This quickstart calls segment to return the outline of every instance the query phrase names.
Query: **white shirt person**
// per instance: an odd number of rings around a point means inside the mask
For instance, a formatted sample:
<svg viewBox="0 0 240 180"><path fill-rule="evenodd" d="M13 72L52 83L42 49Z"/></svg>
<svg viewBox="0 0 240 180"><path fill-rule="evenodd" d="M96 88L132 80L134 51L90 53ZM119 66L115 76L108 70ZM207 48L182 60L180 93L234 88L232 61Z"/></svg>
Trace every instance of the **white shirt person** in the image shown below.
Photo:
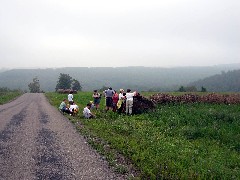
<svg viewBox="0 0 240 180"><path fill-rule="evenodd" d="M92 112L91 114L90 107L91 109L91 105L89 102L87 105L83 110L83 116L88 119L96 117L95 116Z"/></svg>

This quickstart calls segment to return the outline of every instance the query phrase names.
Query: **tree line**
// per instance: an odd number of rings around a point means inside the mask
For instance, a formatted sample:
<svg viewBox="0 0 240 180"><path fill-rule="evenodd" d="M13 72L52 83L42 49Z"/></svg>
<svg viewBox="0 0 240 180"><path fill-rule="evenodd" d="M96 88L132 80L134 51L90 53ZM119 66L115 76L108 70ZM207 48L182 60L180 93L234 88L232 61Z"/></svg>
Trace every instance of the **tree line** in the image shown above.
<svg viewBox="0 0 240 180"><path fill-rule="evenodd" d="M199 92L199 91L196 86L181 86L178 90L178 92ZM206 88L202 86L200 92L207 92L207 89Z"/></svg>
<svg viewBox="0 0 240 180"><path fill-rule="evenodd" d="M222 71L222 73L197 81L194 82L187 85L183 85L176 91L185 92L198 92L196 91L205 92L207 91L212 92L240 92L239 80L240 74L240 70L234 70L232 71L226 72ZM82 91L82 86L79 82L79 81L72 77L68 74L60 73L55 90L62 89L70 89L78 91ZM40 83L37 77L35 77L32 82L28 85L30 92L43 92L40 87ZM148 89L152 91L161 91L163 90L148 85ZM135 89L141 89L139 86L138 82L135 82L131 84L133 85ZM118 86L126 86L127 82L119 82ZM106 82L113 82L111 81L110 81L106 79ZM173 88L176 90L178 87ZM171 91L173 90L169 90L167 91Z"/></svg>
<svg viewBox="0 0 240 180"><path fill-rule="evenodd" d="M82 89L82 87L79 81L73 78L68 74L60 73L55 90L58 91L60 89L70 89L76 91L81 91ZM32 82L28 84L29 89L31 93L38 93L43 92L40 87L40 83L38 78L36 77L34 77Z"/></svg>

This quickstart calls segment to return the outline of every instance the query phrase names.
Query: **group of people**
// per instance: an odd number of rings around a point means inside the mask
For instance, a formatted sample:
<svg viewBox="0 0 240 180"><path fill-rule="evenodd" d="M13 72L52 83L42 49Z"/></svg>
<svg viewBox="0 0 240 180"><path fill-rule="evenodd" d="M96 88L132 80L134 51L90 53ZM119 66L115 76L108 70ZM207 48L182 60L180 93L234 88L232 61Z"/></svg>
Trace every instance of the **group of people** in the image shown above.
<svg viewBox="0 0 240 180"><path fill-rule="evenodd" d="M67 100L65 99L64 98L59 107L59 108L62 113L66 113L72 115L74 115L78 113L79 109L78 105L74 103L76 102L72 101L73 102L69 101L69 104L67 104Z"/></svg>
<svg viewBox="0 0 240 180"><path fill-rule="evenodd" d="M71 91L68 95L68 105L67 103L67 99L63 99L63 100L60 105L59 108L59 109L62 113L66 113L71 115L72 116L76 115L78 113L79 109L78 105L73 101L73 95ZM93 106L93 105L90 101L83 110L83 114L85 118L94 118L95 116L90 110Z"/></svg>
<svg viewBox="0 0 240 180"><path fill-rule="evenodd" d="M105 111L111 110L115 112L121 113L125 113L129 115L133 114L132 113L133 103L133 97L136 96L136 91L132 92L131 93L131 89L127 89L126 93L123 88L119 90L119 94L114 90L110 87L106 90L102 92L105 98L106 102ZM93 101L90 101L83 110L83 116L86 118L92 118L96 117L91 111L92 108L95 108L97 110L99 109L99 105L101 100L102 94L101 94L96 90L94 90L92 95ZM68 103L70 104L67 104L67 99L63 99L59 107L60 111L67 114L74 115L78 113L79 109L78 105L73 101L73 95L71 91L68 95Z"/></svg>
<svg viewBox="0 0 240 180"><path fill-rule="evenodd" d="M118 95L117 91L113 90L110 86L108 89L104 91L104 93L106 100L106 106L105 111L112 110L115 112L117 111L119 113L125 113L130 115L132 114L133 102L133 97L137 95L136 91L132 92L131 93L131 89L127 89L127 92L125 93L124 89L120 89Z"/></svg>
<svg viewBox="0 0 240 180"><path fill-rule="evenodd" d="M117 91L114 90L110 87L104 91L103 92L106 102L105 111L111 110L115 112L124 113L131 115L132 114L133 102L133 97L136 96L137 92L136 91L132 92L131 93L131 89L127 89L127 92L124 91L124 89L120 89L118 95ZM93 103L95 108L99 110L99 106L101 98L101 94L96 90L94 90L93 93L92 98L93 96Z"/></svg>

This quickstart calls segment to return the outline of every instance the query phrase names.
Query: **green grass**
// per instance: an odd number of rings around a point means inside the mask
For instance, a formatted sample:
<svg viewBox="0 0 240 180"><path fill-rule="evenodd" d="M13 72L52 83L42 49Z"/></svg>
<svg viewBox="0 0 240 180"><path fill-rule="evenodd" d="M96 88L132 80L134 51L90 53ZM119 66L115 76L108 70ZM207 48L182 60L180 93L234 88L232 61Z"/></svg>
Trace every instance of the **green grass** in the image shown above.
<svg viewBox="0 0 240 180"><path fill-rule="evenodd" d="M90 102L88 101L93 101L92 94L91 92L78 92L77 94L73 94L74 98L73 99L75 103L79 106L80 110L84 110L82 109L87 106L85 105ZM45 93L46 97L49 99L50 103L56 107L60 107L59 106L61 102L64 98L67 99L67 95L69 94L62 94L54 93L48 92L50 93ZM105 103L104 98L102 98L100 104L101 108L102 106L102 109Z"/></svg>
<svg viewBox="0 0 240 180"><path fill-rule="evenodd" d="M11 91L7 92L0 92L0 105L3 104L4 104L12 100L21 95L22 95L22 92L20 91Z"/></svg>
<svg viewBox="0 0 240 180"><path fill-rule="evenodd" d="M82 118L81 114L77 117L71 120L76 126L89 140L92 145L107 157L108 161L112 164L120 154L130 161L140 172L139 177L142 179L240 179L240 105L208 104L197 103L193 104L169 105L159 105L154 112L131 116L121 115L112 112L104 113L102 111L104 107L104 99L101 100L101 110L97 112L98 118L93 120L87 120ZM75 95L77 102L80 106L80 112L88 101L92 100L91 96L92 92L81 92ZM54 93L47 93L46 95L50 100L54 106L58 107L62 99L67 96ZM119 166L118 171L125 173L128 169L124 166Z"/></svg>

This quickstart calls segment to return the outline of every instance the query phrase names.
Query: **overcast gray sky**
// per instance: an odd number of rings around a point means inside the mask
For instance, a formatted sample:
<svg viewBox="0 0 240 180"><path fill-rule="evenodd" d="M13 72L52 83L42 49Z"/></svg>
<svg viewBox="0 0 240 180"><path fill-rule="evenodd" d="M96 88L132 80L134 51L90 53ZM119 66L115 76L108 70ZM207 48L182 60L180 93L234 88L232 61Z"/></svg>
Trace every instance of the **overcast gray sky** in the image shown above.
<svg viewBox="0 0 240 180"><path fill-rule="evenodd" d="M123 0L119 1L111 0L0 0L0 68L51 67L111 67L134 66L156 66L161 67L184 66L202 66L235 63L240 63L240 0Z"/></svg>

